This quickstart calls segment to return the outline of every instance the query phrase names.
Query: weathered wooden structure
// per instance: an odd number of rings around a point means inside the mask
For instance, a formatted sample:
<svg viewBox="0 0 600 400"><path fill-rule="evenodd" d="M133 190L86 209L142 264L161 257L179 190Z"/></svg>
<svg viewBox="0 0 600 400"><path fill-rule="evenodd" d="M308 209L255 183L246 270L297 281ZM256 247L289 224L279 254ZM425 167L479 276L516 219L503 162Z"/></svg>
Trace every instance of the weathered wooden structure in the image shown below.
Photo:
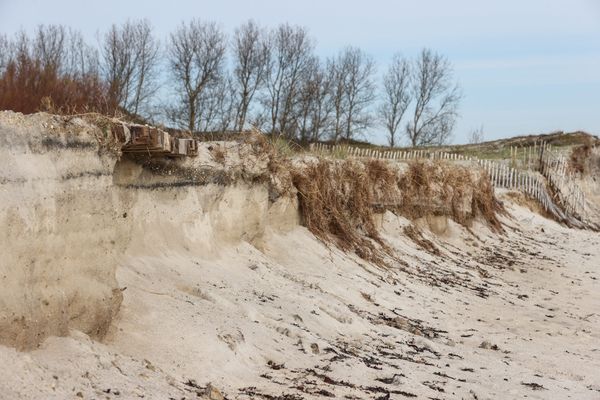
<svg viewBox="0 0 600 400"><path fill-rule="evenodd" d="M198 144L196 140L189 138L180 138L174 137L167 132L150 126L133 124L129 125L122 124L116 125L111 128L112 133L117 140L123 144L121 149L123 153L144 154L151 156L183 157L184 156L197 156L198 152Z"/></svg>

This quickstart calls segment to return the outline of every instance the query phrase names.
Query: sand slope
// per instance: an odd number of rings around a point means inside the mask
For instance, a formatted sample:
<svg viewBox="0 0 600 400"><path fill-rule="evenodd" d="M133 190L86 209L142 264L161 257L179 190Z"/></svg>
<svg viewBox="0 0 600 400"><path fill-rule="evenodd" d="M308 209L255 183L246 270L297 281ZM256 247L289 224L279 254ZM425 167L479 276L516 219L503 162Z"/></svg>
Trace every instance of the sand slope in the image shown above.
<svg viewBox="0 0 600 400"><path fill-rule="evenodd" d="M514 218L504 220L512 228L501 240L479 227L476 238L452 223L443 237L428 236L444 254L440 258L418 249L405 237L396 236L397 229L408 222L388 214L383 225L388 239L400 250L407 265L384 272L324 246L302 227L270 235L264 252L246 243L227 247L209 259L184 248L158 256L133 256L118 269L117 280L125 288L123 306L104 344L97 344L78 334L68 338L52 338L32 354L1 348L3 362L1 392L35 399L37 393L61 395L81 392L84 398L117 397L103 392L111 388L127 398L165 398L165 393L191 395L184 383L191 379L203 386L211 382L230 398L254 398L258 397L312 398L330 396L353 398L412 398L541 398L597 399L600 393L597 371L600 366L598 328L600 324L597 262L600 237L587 232L568 230L516 206L509 207Z"/></svg>
<svg viewBox="0 0 600 400"><path fill-rule="evenodd" d="M597 261L600 237L584 232L567 230L515 206L506 237L497 238L482 228L478 229L479 240L451 223L447 239L430 237L442 252L441 258L416 249L414 243L396 234L399 226L408 223L388 214L384 223L387 238L398 249L407 265L384 272L324 246L299 226L288 233L269 236L264 254L246 243L224 250L216 259L205 260L191 252L154 257L140 257L127 263L118 272L119 282L126 286L123 308L108 343L121 352L137 357L152 355L152 360L170 373L214 383L232 397L241 398L263 395L295 395L307 398L330 395L369 398L390 394L394 397L467 398L599 398L597 371L600 366L598 324L600 324Z"/></svg>
<svg viewBox="0 0 600 400"><path fill-rule="evenodd" d="M40 244L37 253L47 251L45 268L23 270L22 258L37 254L25 247L1 271L12 279L29 276L27 287L4 278L1 315L8 315L6 303L32 318L30 323L53 329L19 330L6 319L4 325L29 338L30 352L0 345L0 399L29 398L138 398L153 399L210 397L209 382L228 398L305 399L328 397L345 398L502 399L595 399L600 398L600 293L599 280L600 234L565 228L511 202L505 193L499 193L509 213L501 218L506 232L500 236L477 222L469 230L442 217L412 222L388 212L380 217L380 231L398 256L385 270L322 243L299 224L297 205L286 197L270 203L268 187L262 182L208 182L180 185L180 178L169 173L157 178L145 167L113 159L105 164L113 179L100 178L105 190L87 180L66 189L59 174L52 174L40 188L58 187L55 192L74 196L76 203L51 201L45 205L86 204L109 193L92 212L33 215L30 223L55 224L51 236L38 229L38 237L73 249L60 259L52 246ZM122 299L118 312L106 314L107 335L96 336L85 325L111 301L88 300L88 285L55 283L50 292L73 296L85 311L54 305L71 316L58 325L52 313L29 314L23 304L41 308L39 301L10 300L12 292L24 297L41 294L49 272L60 280L83 275L92 289L103 288ZM2 182L4 200L16 191L30 205L40 201L36 185ZM248 157L238 151L227 166L248 175L259 174L261 162L243 163ZM115 254L108 238L94 243L94 230L77 230L83 220L94 222L90 226L123 238ZM186 161L190 167L226 168L212 161L205 147L197 160ZM26 237L5 229L12 241L4 251L10 251ZM416 243L406 233L417 228L424 236ZM68 225L58 216L74 215L78 224ZM95 252L77 252L88 240ZM51 154L55 159L48 165L63 165L67 160ZM16 201L2 208L3 213L18 206ZM73 234L60 230L71 225Z"/></svg>

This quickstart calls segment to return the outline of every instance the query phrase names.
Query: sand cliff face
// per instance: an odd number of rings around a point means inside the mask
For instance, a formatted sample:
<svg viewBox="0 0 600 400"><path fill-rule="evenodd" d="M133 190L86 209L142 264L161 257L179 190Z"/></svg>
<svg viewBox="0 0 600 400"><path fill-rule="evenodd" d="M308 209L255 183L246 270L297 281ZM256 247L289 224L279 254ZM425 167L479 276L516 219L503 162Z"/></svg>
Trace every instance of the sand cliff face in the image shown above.
<svg viewBox="0 0 600 400"><path fill-rule="evenodd" d="M0 116L0 222L2 229L0 272L0 342L22 348L31 348L50 335L65 335L71 327L101 338L122 301L115 277L118 256L128 244L130 228L122 216L128 206L127 196L113 185L113 169L116 159L108 154L98 155L98 129L76 120L66 124L61 120L43 115L25 117L5 111Z"/></svg>
<svg viewBox="0 0 600 400"><path fill-rule="evenodd" d="M254 160L252 165L241 165L241 156L228 158L234 165L223 165L211 161L209 150L204 147L204 158L146 163L135 162L101 149L98 138L105 136L102 129L77 118L69 120L44 114L28 116L3 111L0 115L0 222L2 229L0 272L0 343L23 349L33 348L50 335L65 336L72 329L80 330L94 338L103 338L123 299L114 274L119 263L136 254L164 254L175 248L185 248L208 256L218 246L242 240L261 246L267 222L285 225L294 220L297 211L293 203L286 206L279 203L269 212L268 187L260 182L250 185L236 182L244 178L256 179L265 169L260 160Z"/></svg>
<svg viewBox="0 0 600 400"><path fill-rule="evenodd" d="M282 175L274 174L269 154L259 143L213 142L200 144L197 157L174 158L119 154L120 144L112 140L106 124L75 117L59 117L41 113L28 116L4 111L0 116L0 197L3 206L0 212L0 221L5 227L0 249L5 255L0 264L0 278L5 289L0 294L0 343L29 350L51 335L66 336L72 328L98 339L104 337L122 302L122 291L115 278L116 268L135 256L162 255L184 250L205 258L215 256L224 246L247 242L259 249L264 249L266 234L271 231L283 233L300 225L299 207L289 170ZM473 214L473 189L466 185L449 204L447 194L456 191L443 175L431 175L432 189L413 201L431 205L427 212L438 215L437 224L453 213L465 216ZM293 168L305 168L318 160L310 157L295 159ZM403 195L397 188L385 202L397 201ZM351 163L340 163L336 169L364 168ZM405 173L406 165L398 164L393 167L396 174ZM339 192L338 196L350 196L356 189L348 188Z"/></svg>

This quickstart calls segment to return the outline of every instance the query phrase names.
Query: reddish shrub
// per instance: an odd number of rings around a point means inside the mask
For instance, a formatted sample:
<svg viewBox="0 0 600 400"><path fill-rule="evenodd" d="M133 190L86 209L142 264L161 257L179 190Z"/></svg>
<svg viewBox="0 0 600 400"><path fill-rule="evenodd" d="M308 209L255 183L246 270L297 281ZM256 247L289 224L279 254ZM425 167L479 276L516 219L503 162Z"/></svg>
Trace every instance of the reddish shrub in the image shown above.
<svg viewBox="0 0 600 400"><path fill-rule="evenodd" d="M113 114L117 108L116 102L108 96L108 87L95 73L82 76L73 76L60 72L54 67L50 65L43 66L40 61L22 55L15 60L10 61L4 71L0 76L0 109L7 109L24 113L33 113L39 111L49 111L55 113L69 114L87 112L97 112L105 114Z"/></svg>

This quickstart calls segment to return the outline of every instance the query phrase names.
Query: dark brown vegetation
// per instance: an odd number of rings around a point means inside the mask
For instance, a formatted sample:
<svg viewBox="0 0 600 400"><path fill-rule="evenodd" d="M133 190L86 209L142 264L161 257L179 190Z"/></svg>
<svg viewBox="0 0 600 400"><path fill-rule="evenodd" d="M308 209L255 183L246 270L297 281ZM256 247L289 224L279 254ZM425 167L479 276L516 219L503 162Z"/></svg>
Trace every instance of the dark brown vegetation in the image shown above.
<svg viewBox="0 0 600 400"><path fill-rule="evenodd" d="M325 242L333 242L341 249L345 251L352 251L362 258L383 265L383 252L387 249L378 232L374 220L375 187L377 186L363 164L357 161L334 162L322 159L301 169L294 169L292 173L294 186L298 189L300 207L304 225L314 234Z"/></svg>
<svg viewBox="0 0 600 400"><path fill-rule="evenodd" d="M399 171L383 161L375 160L364 162L353 160L335 160L320 159L301 168L292 168L292 180L299 193L299 202L304 225L319 238L326 242L332 242L343 251L352 251L362 258L385 266L385 255L394 256L376 228L375 213L388 210L413 220L432 215L446 216L463 225L469 226L473 219L480 217L495 231L501 232L502 228L496 214L503 209L494 196L493 189L489 180L486 176L473 173L467 169L442 163L412 162L404 173Z"/></svg>
<svg viewBox="0 0 600 400"><path fill-rule="evenodd" d="M569 169L573 172L582 174L589 173L592 166L592 157L593 143L591 138L581 145L574 147L571 152L569 160Z"/></svg>
<svg viewBox="0 0 600 400"><path fill-rule="evenodd" d="M142 122L141 113L148 110L149 99L156 89L156 72L158 60L158 44L152 36L152 28L146 20L128 22L119 27L115 26L104 36L99 50L87 44L80 33L60 25L39 25L31 36L22 31L10 39L0 34L0 108L25 113L47 111L58 114L68 114L92 112L120 116L132 121Z"/></svg>
<svg viewBox="0 0 600 400"><path fill-rule="evenodd" d="M483 218L491 228L499 231L503 230L496 214L503 209L495 198L491 182L487 176L474 174L465 167L455 166L450 167L442 162L432 163L417 161L409 164L408 171L399 178L399 185L401 193L401 214L411 219L420 218L430 215L447 215L460 224L468 226L473 219L479 216Z"/></svg>

